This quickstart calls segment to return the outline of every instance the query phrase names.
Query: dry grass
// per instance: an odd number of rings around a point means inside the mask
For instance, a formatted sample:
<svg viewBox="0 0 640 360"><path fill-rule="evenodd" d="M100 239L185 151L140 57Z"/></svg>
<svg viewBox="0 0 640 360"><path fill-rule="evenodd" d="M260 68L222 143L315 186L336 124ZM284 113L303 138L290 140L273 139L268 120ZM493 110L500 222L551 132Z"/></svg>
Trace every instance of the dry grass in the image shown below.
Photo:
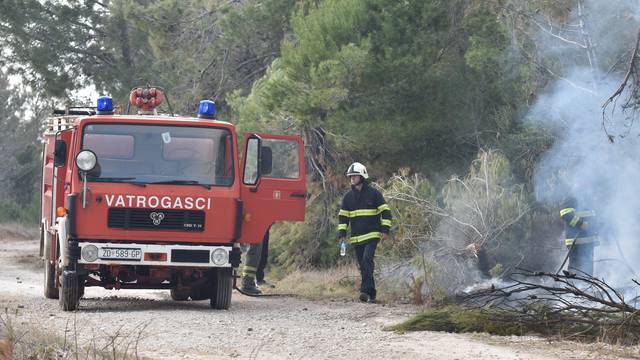
<svg viewBox="0 0 640 360"><path fill-rule="evenodd" d="M348 264L338 266L334 268L322 270L298 270L287 275L277 283L277 287L273 292L290 294L312 300L350 300L356 298L359 292L360 280L359 272L355 264Z"/></svg>
<svg viewBox="0 0 640 360"><path fill-rule="evenodd" d="M138 345L148 324L148 323L141 324L130 330L119 329L113 333L81 339L80 334L86 335L86 329L81 329L79 324L72 320L67 323L63 334L47 331L37 324L16 321L18 314L10 313L6 308L4 314L0 314L0 360L11 359L30 359L34 360L63 359L129 360L136 359L147 359L138 355Z"/></svg>
<svg viewBox="0 0 640 360"><path fill-rule="evenodd" d="M347 260L341 264L331 268L316 270L298 270L284 276L276 285L276 289L266 289L266 293L287 294L311 300L356 300L359 294L361 281L359 270L354 262ZM407 303L405 294L408 290L403 287L400 291L396 286L390 286L389 280L380 275L378 268L375 275L378 303Z"/></svg>
<svg viewBox="0 0 640 360"><path fill-rule="evenodd" d="M34 239L39 238L39 228L35 225L28 225L16 223L0 223L0 239L17 239L15 240Z"/></svg>

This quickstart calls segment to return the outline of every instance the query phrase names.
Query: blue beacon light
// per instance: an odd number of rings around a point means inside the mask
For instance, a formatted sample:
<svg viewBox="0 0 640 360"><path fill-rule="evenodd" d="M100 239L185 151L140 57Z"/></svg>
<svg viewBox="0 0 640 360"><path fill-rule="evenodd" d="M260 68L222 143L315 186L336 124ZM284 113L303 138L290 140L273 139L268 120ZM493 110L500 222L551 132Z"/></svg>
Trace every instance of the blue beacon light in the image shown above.
<svg viewBox="0 0 640 360"><path fill-rule="evenodd" d="M113 114L113 101L111 97L107 96L102 96L97 99L97 113L100 114Z"/></svg>
<svg viewBox="0 0 640 360"><path fill-rule="evenodd" d="M210 100L202 100L199 105L198 116L198 118L214 119L216 114L216 106L214 102Z"/></svg>

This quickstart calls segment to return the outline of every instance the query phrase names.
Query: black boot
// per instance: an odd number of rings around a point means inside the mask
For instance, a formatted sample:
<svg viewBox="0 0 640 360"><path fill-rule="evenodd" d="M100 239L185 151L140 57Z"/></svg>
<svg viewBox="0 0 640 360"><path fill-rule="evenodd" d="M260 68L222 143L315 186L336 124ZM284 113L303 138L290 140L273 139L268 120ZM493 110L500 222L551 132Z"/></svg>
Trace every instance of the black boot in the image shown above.
<svg viewBox="0 0 640 360"><path fill-rule="evenodd" d="M262 294L261 290L257 287L255 282L255 278L251 277L243 277L242 280L242 284L241 291L251 295L258 295Z"/></svg>
<svg viewBox="0 0 640 360"><path fill-rule="evenodd" d="M359 296L359 300L362 302L368 302L370 298L369 295L363 292L361 292Z"/></svg>

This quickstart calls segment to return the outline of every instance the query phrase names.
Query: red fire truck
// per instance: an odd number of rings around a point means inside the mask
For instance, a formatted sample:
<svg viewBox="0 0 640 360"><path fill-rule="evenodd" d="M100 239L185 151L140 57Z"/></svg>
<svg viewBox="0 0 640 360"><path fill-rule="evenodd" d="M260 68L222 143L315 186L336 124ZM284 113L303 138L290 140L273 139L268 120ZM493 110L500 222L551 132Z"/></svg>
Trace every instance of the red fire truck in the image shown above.
<svg viewBox="0 0 640 360"><path fill-rule="evenodd" d="M159 88L143 87L131 91L130 103L138 108L137 115L115 115L111 97L99 97L95 110L69 109L58 111L49 119L44 137L41 237L41 255L45 261L44 294L46 298L59 298L61 308L66 311L76 310L87 286L97 286L109 289L169 289L173 300L210 300L211 308L229 309L235 273L240 263L240 244L260 243L270 224L282 220L303 221L306 187L302 138L295 136L249 133L244 135L243 160L239 161L237 138L233 123L215 120L215 104L208 100L201 101L197 118L158 114L157 107L166 97Z"/></svg>

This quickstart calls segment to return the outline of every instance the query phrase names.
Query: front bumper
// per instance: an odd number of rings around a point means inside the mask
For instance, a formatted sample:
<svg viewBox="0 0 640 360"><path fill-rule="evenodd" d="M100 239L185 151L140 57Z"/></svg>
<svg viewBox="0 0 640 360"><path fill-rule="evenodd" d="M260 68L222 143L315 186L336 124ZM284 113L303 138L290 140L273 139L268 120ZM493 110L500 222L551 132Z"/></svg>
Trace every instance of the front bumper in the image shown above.
<svg viewBox="0 0 640 360"><path fill-rule="evenodd" d="M189 267L238 267L240 262L240 249L236 246L198 245L167 245L136 243L110 243L79 241L78 246L81 254L78 258L78 264L131 265L143 265ZM85 255L83 249L89 246L95 246L97 250L97 258L93 261ZM227 256L219 256L215 264L212 258L214 251L220 252L224 251ZM120 257L126 254L129 258L135 254L136 259ZM162 256L158 254L167 254Z"/></svg>

